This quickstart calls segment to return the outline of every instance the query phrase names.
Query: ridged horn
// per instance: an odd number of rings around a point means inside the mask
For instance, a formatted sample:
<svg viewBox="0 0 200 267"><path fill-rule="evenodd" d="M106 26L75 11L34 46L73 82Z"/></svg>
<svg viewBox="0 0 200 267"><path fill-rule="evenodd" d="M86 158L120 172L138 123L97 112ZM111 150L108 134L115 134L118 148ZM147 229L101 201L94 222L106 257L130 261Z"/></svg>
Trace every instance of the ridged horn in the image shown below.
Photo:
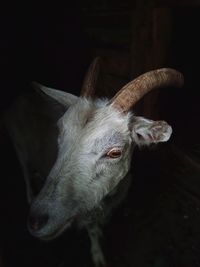
<svg viewBox="0 0 200 267"><path fill-rule="evenodd" d="M96 57L93 61L89 67L89 68L85 76L81 90L81 96L84 97L89 98L87 97L92 97L94 96L98 77L99 76L100 66L100 57Z"/></svg>
<svg viewBox="0 0 200 267"><path fill-rule="evenodd" d="M184 79L183 75L179 72L173 69L169 68L162 68L156 70L150 71L138 77L121 88L121 89L111 100L110 104L117 109L122 112L127 112L146 94L152 90L159 88L166 87L182 87L184 83Z"/></svg>

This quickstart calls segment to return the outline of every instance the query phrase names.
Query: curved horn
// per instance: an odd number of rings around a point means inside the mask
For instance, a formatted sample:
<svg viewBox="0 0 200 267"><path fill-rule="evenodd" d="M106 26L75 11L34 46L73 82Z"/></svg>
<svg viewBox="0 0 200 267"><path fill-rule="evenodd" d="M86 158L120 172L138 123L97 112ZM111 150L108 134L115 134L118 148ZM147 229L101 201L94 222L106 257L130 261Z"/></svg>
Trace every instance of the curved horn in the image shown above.
<svg viewBox="0 0 200 267"><path fill-rule="evenodd" d="M83 97L93 97L95 93L95 89L98 77L98 76L100 69L100 58L98 57L94 59L87 72L84 79L83 85L81 90L81 94L79 94Z"/></svg>
<svg viewBox="0 0 200 267"><path fill-rule="evenodd" d="M159 69L151 71L150 71L142 75L125 85L111 100L110 104L117 109L122 112L126 112L130 110L144 95L152 90L163 87L168 87L172 86L175 87L179 87L183 86L184 82L184 78L182 74L179 72L173 69L167 68L161 68L163 69Z"/></svg>

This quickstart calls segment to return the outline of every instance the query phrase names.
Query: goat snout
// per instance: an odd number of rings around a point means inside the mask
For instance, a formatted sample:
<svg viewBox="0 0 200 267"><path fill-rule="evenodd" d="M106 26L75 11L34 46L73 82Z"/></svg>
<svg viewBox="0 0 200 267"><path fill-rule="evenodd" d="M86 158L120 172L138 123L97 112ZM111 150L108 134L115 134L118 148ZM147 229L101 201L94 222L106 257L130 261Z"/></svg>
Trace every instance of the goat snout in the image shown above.
<svg viewBox="0 0 200 267"><path fill-rule="evenodd" d="M47 214L39 214L31 212L28 219L28 225L31 231L36 232L34 231L38 231L40 230L47 224L49 217Z"/></svg>

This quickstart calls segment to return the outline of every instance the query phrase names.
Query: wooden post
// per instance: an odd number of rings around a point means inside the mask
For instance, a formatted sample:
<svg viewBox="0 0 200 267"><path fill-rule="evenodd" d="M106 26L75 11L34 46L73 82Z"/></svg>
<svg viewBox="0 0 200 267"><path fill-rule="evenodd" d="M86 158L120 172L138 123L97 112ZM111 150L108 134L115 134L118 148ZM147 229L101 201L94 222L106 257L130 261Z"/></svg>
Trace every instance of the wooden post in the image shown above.
<svg viewBox="0 0 200 267"><path fill-rule="evenodd" d="M170 40L171 34L171 13L169 8L160 7L162 8L154 8L152 11L152 32L151 30L152 37L152 41L151 52L150 50L147 56L146 67L145 69L146 71L157 68L166 67L165 63L169 54L169 49L171 38ZM143 111L145 116L151 117L155 119L159 119L159 111L158 100L160 92L159 90L152 92L145 97L143 103Z"/></svg>
<svg viewBox="0 0 200 267"><path fill-rule="evenodd" d="M168 48L170 43L171 23L170 9L163 7L155 7L153 1L149 4L146 3L146 1L139 1L134 12L133 17L132 45L131 50L132 60L131 69L131 73L132 79L139 75L147 71L157 68L164 67L168 53ZM158 106L156 105L158 98L159 92L155 91L147 95L136 107L136 111L147 117L156 119L159 118Z"/></svg>

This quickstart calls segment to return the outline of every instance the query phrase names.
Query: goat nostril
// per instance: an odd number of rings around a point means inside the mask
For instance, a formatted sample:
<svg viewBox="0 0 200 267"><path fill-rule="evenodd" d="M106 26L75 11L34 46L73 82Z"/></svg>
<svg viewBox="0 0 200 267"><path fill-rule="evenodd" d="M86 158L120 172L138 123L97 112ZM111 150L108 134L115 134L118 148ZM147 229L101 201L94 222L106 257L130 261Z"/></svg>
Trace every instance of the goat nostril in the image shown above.
<svg viewBox="0 0 200 267"><path fill-rule="evenodd" d="M43 226L45 226L48 220L48 215L34 216L30 215L29 218L29 225L31 229L31 230L36 231L40 230Z"/></svg>

